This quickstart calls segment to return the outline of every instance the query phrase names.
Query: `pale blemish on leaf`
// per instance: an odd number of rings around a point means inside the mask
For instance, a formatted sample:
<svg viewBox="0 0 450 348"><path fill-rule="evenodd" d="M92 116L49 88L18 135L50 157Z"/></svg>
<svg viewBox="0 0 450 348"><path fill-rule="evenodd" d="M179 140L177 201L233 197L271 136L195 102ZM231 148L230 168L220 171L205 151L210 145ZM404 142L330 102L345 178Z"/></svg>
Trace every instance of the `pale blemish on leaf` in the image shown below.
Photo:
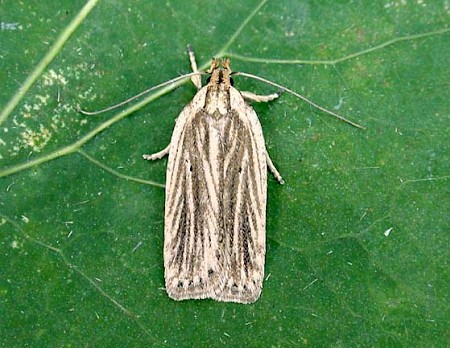
<svg viewBox="0 0 450 348"><path fill-rule="evenodd" d="M42 152L46 145L59 133L66 129L73 129L67 125L74 123L80 125L84 125L88 123L86 119L79 117L74 117L74 114L78 115L72 98L64 98L64 92L69 90L70 81L77 81L83 78L84 73L89 69L89 65L85 63L57 69L51 69L44 73L37 82L34 94L25 100L19 111L17 116L13 117L13 124L18 132L18 136L9 141L9 145L8 151L10 156L17 156L20 152L25 151ZM98 97L89 89L76 97L80 99L90 101ZM0 140L0 146L8 146L8 141ZM43 124L42 120L51 120ZM8 129L3 129L3 133L7 133ZM1 154L0 159L5 158Z"/></svg>
<svg viewBox="0 0 450 348"><path fill-rule="evenodd" d="M31 129L26 129L20 133L21 139L20 141L22 146L16 146L13 148L17 151L24 147L31 148L35 152L40 152L45 145L51 140L52 134L50 130L41 124L39 130L35 131Z"/></svg>

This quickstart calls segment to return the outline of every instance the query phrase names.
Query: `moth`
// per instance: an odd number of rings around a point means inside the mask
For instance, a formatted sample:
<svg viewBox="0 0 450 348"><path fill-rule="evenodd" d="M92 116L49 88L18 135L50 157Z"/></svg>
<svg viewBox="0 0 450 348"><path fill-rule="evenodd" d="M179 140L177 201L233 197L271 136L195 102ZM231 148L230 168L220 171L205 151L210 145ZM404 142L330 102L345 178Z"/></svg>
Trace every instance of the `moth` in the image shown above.
<svg viewBox="0 0 450 348"><path fill-rule="evenodd" d="M169 156L166 177L164 244L164 262L166 291L170 297L176 300L212 298L219 301L243 303L254 303L261 294L264 272L266 237L267 167L281 184L285 183L267 153L261 126L256 113L247 101L268 102L278 98L282 92L287 92L308 103L314 107L355 127L366 128L324 108L292 90L273 82L251 74L231 71L229 59L213 59L209 70L207 84L202 87L193 49L187 46L193 72L155 86L113 106L93 112L78 110L85 115L94 115L118 108L156 89L190 78L198 90L192 101L183 109L177 119L169 145L159 152L149 155L143 155L143 159L154 160ZM264 96L237 90L233 85L232 75L249 77L279 88L281 92Z"/></svg>
<svg viewBox="0 0 450 348"><path fill-rule="evenodd" d="M144 159L153 160L168 156L166 183L164 241L165 284L168 295L175 300L212 298L219 301L251 303L259 298L263 283L266 243L267 167L271 170L279 182L283 184L283 179L273 164L266 149L261 126L256 113L246 100L269 101L278 97L279 93L263 96L239 91L233 86L232 73L229 59L213 59L209 71L208 83L202 88L199 75L191 77L198 90L192 101L185 107L177 118L170 144L160 152L150 155L144 155ZM190 48L189 53L193 70L197 70L194 53Z"/></svg>

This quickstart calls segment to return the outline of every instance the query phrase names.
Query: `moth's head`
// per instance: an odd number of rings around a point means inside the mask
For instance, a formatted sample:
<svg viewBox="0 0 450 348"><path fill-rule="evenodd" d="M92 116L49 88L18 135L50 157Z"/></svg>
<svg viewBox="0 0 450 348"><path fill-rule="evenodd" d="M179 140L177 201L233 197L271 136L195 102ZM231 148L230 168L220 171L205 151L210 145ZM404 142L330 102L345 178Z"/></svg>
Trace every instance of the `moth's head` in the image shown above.
<svg viewBox="0 0 450 348"><path fill-rule="evenodd" d="M208 73L213 73L213 71L218 69L221 70L225 70L231 73L230 63L230 59L228 58L212 58L210 70L209 68Z"/></svg>
<svg viewBox="0 0 450 348"><path fill-rule="evenodd" d="M219 84L223 83L228 86L233 85L233 80L229 77L232 73L230 66L230 59L226 58L213 58L211 62L211 67L207 72L212 75L208 79L207 84Z"/></svg>

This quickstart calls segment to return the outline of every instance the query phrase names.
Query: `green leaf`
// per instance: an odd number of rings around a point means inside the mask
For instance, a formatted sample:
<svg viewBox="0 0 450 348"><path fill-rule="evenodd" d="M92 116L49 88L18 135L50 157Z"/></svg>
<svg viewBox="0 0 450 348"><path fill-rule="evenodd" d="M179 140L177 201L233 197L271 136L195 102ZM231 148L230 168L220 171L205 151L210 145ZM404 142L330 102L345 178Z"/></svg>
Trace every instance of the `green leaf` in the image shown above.
<svg viewBox="0 0 450 348"><path fill-rule="evenodd" d="M448 249L450 157L449 144L449 48L448 11L445 1L352 2L348 1L173 1L100 2L92 11L80 14L83 2L7 2L2 4L1 49L0 206L0 335L4 346L326 346L341 347L364 346L446 346L448 325ZM196 92L188 80L161 89L136 106L98 116L80 115L75 106L97 111L189 71L186 44L194 46L200 67L206 68L212 56L231 56L233 70L248 72L274 81L367 128L364 132L335 119L287 93L273 103L254 105L263 126L268 151L287 183L282 187L270 175L268 188L266 280L261 298L250 306L208 300L175 302L164 291L162 252L163 234L165 160L148 163L140 155L157 151L168 145L175 118ZM237 75L234 86L261 94L272 92L275 88Z"/></svg>

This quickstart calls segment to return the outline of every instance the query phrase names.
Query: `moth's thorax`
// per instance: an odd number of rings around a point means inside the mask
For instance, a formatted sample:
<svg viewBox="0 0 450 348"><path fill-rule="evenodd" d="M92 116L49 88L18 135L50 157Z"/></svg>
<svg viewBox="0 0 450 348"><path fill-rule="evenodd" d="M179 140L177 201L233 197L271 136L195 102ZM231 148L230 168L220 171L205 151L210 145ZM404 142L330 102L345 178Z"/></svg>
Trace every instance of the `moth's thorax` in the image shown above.
<svg viewBox="0 0 450 348"><path fill-rule="evenodd" d="M225 60L213 59L210 70L209 71L211 75L207 87L207 92L205 102L205 110L211 115L218 114L224 116L230 111L230 91L231 83L230 79L231 71L228 58Z"/></svg>

